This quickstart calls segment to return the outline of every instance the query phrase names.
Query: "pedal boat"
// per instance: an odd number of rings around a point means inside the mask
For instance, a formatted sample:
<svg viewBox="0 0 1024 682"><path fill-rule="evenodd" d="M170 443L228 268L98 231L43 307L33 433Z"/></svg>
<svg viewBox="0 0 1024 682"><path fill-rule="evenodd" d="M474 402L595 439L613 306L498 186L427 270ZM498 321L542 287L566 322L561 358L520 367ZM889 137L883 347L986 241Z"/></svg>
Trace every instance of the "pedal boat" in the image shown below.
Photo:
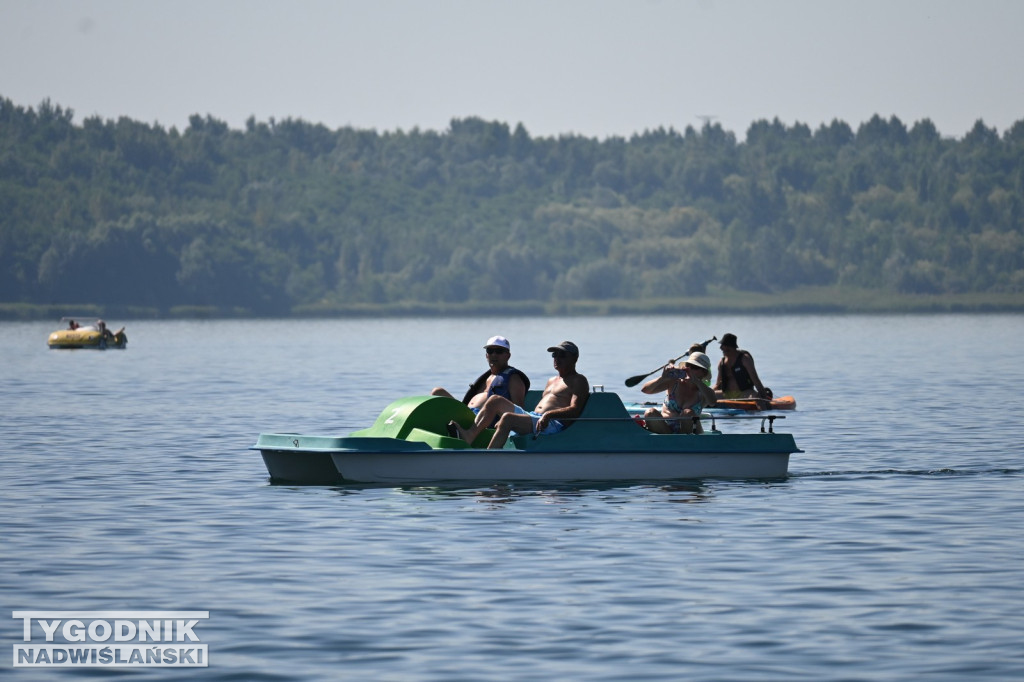
<svg viewBox="0 0 1024 682"><path fill-rule="evenodd" d="M471 446L447 434L447 423L453 419L466 428L473 423L474 413L459 401L445 397L420 396L403 398L390 404L371 427L344 437L263 433L251 448L260 451L272 483L327 485L362 483L409 485L430 483L539 481L558 482L654 481L715 478L734 479L778 479L787 476L790 453L800 453L791 434L774 432L773 423L782 416L708 416L704 434L663 435L644 430L629 413L618 395L611 393L591 393L581 417L557 435L512 435L503 449L485 450L493 431L485 429ZM718 420L761 419L761 432L726 434L717 429ZM526 403L528 409L540 399L540 391L529 391Z"/></svg>
<svg viewBox="0 0 1024 682"><path fill-rule="evenodd" d="M55 331L50 334L48 340L48 346L52 349L122 349L126 348L127 342L126 334L122 331L117 332L112 338L107 338L96 328L92 326L84 326L73 330L67 329Z"/></svg>

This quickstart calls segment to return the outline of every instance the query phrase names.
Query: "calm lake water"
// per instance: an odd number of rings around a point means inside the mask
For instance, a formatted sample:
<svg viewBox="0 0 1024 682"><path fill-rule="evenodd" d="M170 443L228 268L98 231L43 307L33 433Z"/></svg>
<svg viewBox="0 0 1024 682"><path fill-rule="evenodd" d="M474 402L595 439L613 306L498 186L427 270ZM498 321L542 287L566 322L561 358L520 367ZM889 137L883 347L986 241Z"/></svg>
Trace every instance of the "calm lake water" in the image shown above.
<svg viewBox="0 0 1024 682"><path fill-rule="evenodd" d="M128 326L126 351L49 351L44 342L57 323L0 323L0 519L0 606L4 613L0 672L14 680L89 676L85 670L11 669L12 647L22 639L14 610L209 610L196 632L209 648L209 666L186 677L222 680L1007 680L1024 678L1024 450L1019 423L1024 410L1023 315L932 315L924 316L746 316L354 320L350 321L108 321ZM539 385L552 373L546 347L566 338L581 346L580 371L633 401L643 395L621 385L625 377L656 368L689 343L733 331L775 393L795 395L799 407L775 428L793 433L804 453L792 456L789 479L767 483L721 481L599 487L351 488L272 486L258 452L248 450L260 432L285 431L339 435L368 425L392 399L444 385L457 394L485 367L481 345L494 333L511 339L514 362ZM148 668L124 673L131 679L181 679L181 669Z"/></svg>

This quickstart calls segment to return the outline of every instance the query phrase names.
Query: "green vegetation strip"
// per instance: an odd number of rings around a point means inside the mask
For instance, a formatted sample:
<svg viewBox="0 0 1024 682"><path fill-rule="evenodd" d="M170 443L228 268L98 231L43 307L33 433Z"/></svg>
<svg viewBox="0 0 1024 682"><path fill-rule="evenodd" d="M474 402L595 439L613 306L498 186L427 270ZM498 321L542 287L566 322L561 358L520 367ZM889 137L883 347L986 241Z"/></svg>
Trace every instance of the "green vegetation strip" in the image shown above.
<svg viewBox="0 0 1024 682"><path fill-rule="evenodd" d="M450 303L330 304L296 306L288 313L271 317L315 318L446 316L460 317L501 315L514 316L725 314L823 314L912 313L991 313L1024 312L1024 294L988 294L930 295L884 294L875 291L815 289L771 295L734 292L682 299L667 299L545 302L539 301ZM34 320L72 317L87 320L104 317L122 321L136 319L221 319L267 317L242 308L219 308L208 306L175 306L166 310L133 306L120 306L0 303L0 320Z"/></svg>

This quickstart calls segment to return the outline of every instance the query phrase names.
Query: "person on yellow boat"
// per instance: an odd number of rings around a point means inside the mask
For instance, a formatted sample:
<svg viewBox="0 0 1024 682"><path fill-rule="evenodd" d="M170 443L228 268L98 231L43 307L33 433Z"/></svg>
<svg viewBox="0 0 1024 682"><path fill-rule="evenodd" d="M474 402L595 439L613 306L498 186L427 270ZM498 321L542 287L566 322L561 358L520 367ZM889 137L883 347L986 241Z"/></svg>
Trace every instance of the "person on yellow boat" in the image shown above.
<svg viewBox="0 0 1024 682"><path fill-rule="evenodd" d="M717 377L714 389L717 397L728 399L746 399L750 398L771 399L771 391L763 385L757 373L752 355L747 351L738 348L736 335L727 332L722 338L720 345L723 356L718 365Z"/></svg>
<svg viewBox="0 0 1024 682"><path fill-rule="evenodd" d="M703 433L699 420L694 421L694 417L699 417L704 407L715 405L716 398L715 393L706 382L711 377L711 359L701 351L693 351L680 367L676 367L671 362L666 365L661 376L645 383L641 389L645 394L655 394L663 391L667 392L661 408L648 408L643 415L647 429L655 433L676 434Z"/></svg>
<svg viewBox="0 0 1024 682"><path fill-rule="evenodd" d="M104 320L98 320L96 326L96 327L101 333L104 339L109 342L115 341L117 335L121 334L124 330L124 326L116 332L112 332L108 329Z"/></svg>

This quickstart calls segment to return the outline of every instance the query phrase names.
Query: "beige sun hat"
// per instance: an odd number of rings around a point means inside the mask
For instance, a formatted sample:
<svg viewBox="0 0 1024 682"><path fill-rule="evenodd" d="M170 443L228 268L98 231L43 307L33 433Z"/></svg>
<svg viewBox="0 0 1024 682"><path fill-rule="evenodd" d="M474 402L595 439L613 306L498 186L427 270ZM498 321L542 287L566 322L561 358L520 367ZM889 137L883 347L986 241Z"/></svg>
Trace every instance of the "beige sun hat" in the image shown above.
<svg viewBox="0 0 1024 682"><path fill-rule="evenodd" d="M689 366L698 367L710 373L712 365L710 358L706 354L699 352L692 352L684 362L684 364Z"/></svg>

